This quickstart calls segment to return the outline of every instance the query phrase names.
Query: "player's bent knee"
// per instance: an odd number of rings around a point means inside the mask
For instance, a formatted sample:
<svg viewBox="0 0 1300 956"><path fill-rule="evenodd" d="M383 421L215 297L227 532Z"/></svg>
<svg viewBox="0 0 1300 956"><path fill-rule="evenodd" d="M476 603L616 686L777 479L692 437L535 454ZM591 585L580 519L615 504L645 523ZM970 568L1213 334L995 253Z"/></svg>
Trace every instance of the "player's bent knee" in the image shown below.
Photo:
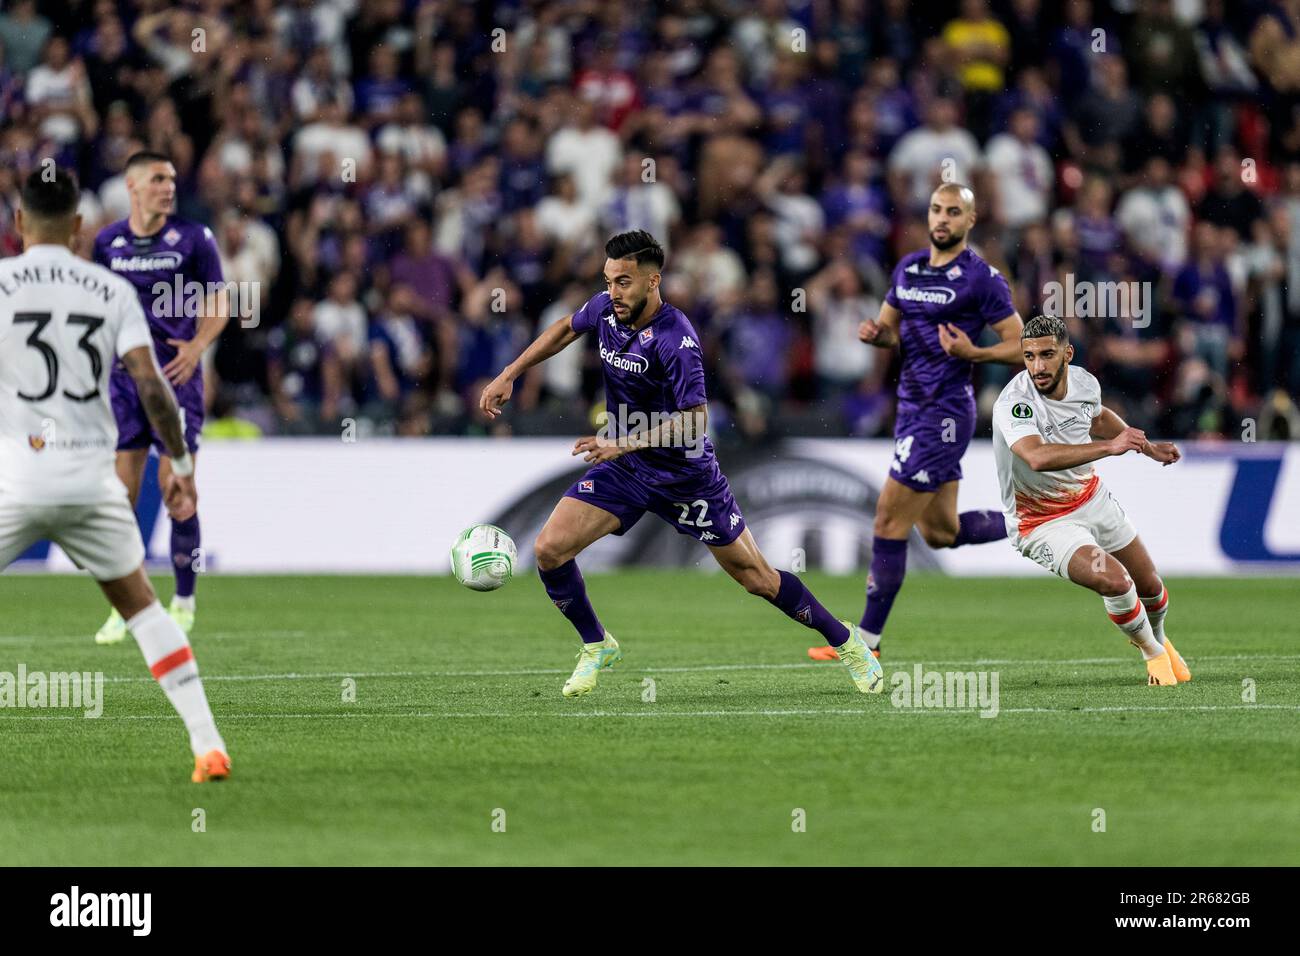
<svg viewBox="0 0 1300 956"><path fill-rule="evenodd" d="M556 540L544 535L539 535L534 545L534 553L536 564L539 570L547 571L552 570L566 563L572 556Z"/></svg>
<svg viewBox="0 0 1300 956"><path fill-rule="evenodd" d="M1126 593L1132 585L1132 581L1123 571L1105 573L1099 578L1096 589L1103 597L1117 597Z"/></svg>
<svg viewBox="0 0 1300 956"><path fill-rule="evenodd" d="M956 540L956 532L950 529L922 526L920 530L923 538L930 547L936 549L951 547Z"/></svg>

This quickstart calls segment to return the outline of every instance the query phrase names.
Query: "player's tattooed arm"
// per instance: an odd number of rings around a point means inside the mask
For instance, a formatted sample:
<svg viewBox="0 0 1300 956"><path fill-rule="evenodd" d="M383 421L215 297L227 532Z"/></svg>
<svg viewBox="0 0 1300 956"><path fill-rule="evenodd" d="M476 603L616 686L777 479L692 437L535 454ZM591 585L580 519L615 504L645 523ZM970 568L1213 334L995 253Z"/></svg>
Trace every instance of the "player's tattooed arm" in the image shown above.
<svg viewBox="0 0 1300 956"><path fill-rule="evenodd" d="M949 355L971 362L1000 362L1017 366L1023 365L1023 351L1020 337L1023 325L1018 313L1013 313L989 326L999 335L1000 342L988 347L976 346L962 329L951 323L939 323L938 330L940 344Z"/></svg>
<svg viewBox="0 0 1300 956"><path fill-rule="evenodd" d="M1103 407L1097 416L1093 418L1090 430L1091 437L1104 440L1115 440L1127 430L1137 432L1137 429L1130 429L1126 424L1113 410ZM1141 453L1164 465L1169 465L1181 459L1181 453L1175 444L1170 442L1152 442L1144 439L1144 443L1140 449Z"/></svg>
<svg viewBox="0 0 1300 956"><path fill-rule="evenodd" d="M179 458L187 454L179 408L172 390L157 365L152 348L142 346L128 351L120 357L124 366L134 381L141 403L154 430L161 438L170 457Z"/></svg>
<svg viewBox="0 0 1300 956"><path fill-rule="evenodd" d="M598 463L614 459L626 454L648 448L678 447L687 449L687 457L694 457L702 452L707 428L707 405L702 404L669 413L659 425L614 438L601 435L584 437L576 441L572 455L583 454L585 462Z"/></svg>
<svg viewBox="0 0 1300 956"><path fill-rule="evenodd" d="M557 354L578 339L583 333L573 330L571 314L554 323L542 332L524 351L516 360L509 365L482 391L479 401L479 408L487 418L492 419L500 415L502 407L510 400L513 390L513 383L530 368Z"/></svg>
<svg viewBox="0 0 1300 956"><path fill-rule="evenodd" d="M901 313L898 309L888 303L882 303L877 320L866 319L860 324L858 334L860 341L880 348L891 348L898 344Z"/></svg>

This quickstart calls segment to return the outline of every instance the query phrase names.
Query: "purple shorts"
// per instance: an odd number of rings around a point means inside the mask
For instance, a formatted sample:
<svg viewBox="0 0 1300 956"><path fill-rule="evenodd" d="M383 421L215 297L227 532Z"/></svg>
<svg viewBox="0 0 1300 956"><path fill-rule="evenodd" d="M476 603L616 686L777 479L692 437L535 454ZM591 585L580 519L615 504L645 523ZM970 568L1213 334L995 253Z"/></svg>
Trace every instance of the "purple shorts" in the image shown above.
<svg viewBox="0 0 1300 956"><path fill-rule="evenodd" d="M889 474L894 480L918 492L935 492L944 483L961 479L962 473L960 462L973 436L976 423L976 409L973 392L968 386L956 395L940 397L924 403L899 401L895 426L895 452Z"/></svg>
<svg viewBox="0 0 1300 956"><path fill-rule="evenodd" d="M117 450L145 449L152 445L162 456L168 453L160 438L154 431L139 398L133 379L124 369L114 368L110 380L111 403L118 429ZM180 409L185 439L188 450L192 453L197 451L204 418L204 392L201 371L196 370L196 374L182 386L173 387Z"/></svg>
<svg viewBox="0 0 1300 956"><path fill-rule="evenodd" d="M622 525L614 534L621 535L630 529L647 510L654 513L680 532L711 546L728 545L745 530L745 522L727 481L715 459L697 475L689 475L666 480L666 476L656 476L653 486L626 465L616 460L596 464L566 491L565 495L598 507L618 517Z"/></svg>

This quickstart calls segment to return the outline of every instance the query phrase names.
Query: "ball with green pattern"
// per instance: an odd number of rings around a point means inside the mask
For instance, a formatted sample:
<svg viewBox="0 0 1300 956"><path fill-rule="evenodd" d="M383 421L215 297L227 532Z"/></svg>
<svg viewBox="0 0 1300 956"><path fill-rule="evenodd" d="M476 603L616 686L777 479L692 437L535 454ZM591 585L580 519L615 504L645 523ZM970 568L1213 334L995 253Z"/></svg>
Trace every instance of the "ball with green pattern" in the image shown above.
<svg viewBox="0 0 1300 956"><path fill-rule="evenodd" d="M517 556L515 541L503 530L491 524L479 524L466 529L457 539L451 548L451 562L453 574L460 583L471 589L479 591L493 591L504 585L512 575Z"/></svg>

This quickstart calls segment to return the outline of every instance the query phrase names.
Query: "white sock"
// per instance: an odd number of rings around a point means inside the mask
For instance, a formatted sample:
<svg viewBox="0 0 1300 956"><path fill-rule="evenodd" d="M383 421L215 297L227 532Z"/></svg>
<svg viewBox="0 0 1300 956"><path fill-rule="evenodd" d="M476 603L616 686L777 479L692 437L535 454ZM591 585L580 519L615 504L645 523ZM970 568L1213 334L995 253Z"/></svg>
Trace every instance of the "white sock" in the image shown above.
<svg viewBox="0 0 1300 956"><path fill-rule="evenodd" d="M193 594L186 596L181 596L177 595L173 596L172 603L179 608L185 610L192 612L195 610L195 596Z"/></svg>
<svg viewBox="0 0 1300 956"><path fill-rule="evenodd" d="M1128 636L1130 642L1140 649L1146 661L1157 657L1164 652L1163 645L1155 637L1145 609L1138 598L1135 586L1131 585L1126 594L1114 597L1102 597L1107 611L1113 622Z"/></svg>
<svg viewBox="0 0 1300 956"><path fill-rule="evenodd" d="M881 641L881 636L860 628L861 633L868 648L873 651L878 649Z"/></svg>
<svg viewBox="0 0 1300 956"><path fill-rule="evenodd" d="M1141 598L1151 624L1153 632L1158 640L1163 644L1165 639L1164 626L1164 620L1168 610L1169 600L1167 591L1162 582L1159 593L1153 597L1145 597Z"/></svg>
<svg viewBox="0 0 1300 956"><path fill-rule="evenodd" d="M196 757L215 749L226 752L225 744L218 732L203 689L191 648L183 632L156 601L126 622L127 626L134 636L153 675L184 722L190 736L191 748Z"/></svg>

